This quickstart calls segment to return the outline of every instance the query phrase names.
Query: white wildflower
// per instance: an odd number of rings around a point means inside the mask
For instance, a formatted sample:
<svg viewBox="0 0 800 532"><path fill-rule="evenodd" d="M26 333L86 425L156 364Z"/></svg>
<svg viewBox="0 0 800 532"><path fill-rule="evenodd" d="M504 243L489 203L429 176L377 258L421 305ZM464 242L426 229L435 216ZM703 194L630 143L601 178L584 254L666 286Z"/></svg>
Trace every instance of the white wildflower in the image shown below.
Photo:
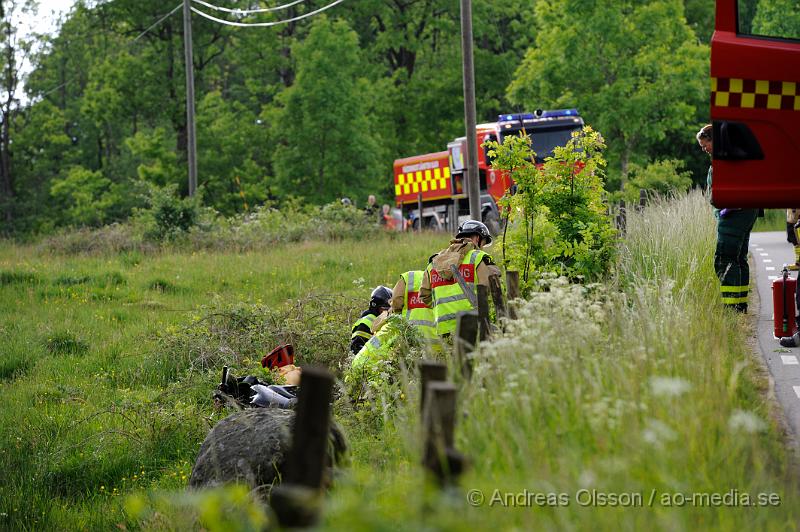
<svg viewBox="0 0 800 532"><path fill-rule="evenodd" d="M675 440L677 436L676 432L663 422L656 419L651 419L647 421L647 425L642 434L643 441L660 448L665 443Z"/></svg>
<svg viewBox="0 0 800 532"><path fill-rule="evenodd" d="M691 386L689 382L683 379L670 377L652 377L650 380L650 384L652 393L657 396L665 396L669 397L678 396L690 390Z"/></svg>
<svg viewBox="0 0 800 532"><path fill-rule="evenodd" d="M732 431L741 431L749 433L754 433L766 430L767 426L764 421L752 412L741 410L735 410L730 417L728 423L729 429Z"/></svg>

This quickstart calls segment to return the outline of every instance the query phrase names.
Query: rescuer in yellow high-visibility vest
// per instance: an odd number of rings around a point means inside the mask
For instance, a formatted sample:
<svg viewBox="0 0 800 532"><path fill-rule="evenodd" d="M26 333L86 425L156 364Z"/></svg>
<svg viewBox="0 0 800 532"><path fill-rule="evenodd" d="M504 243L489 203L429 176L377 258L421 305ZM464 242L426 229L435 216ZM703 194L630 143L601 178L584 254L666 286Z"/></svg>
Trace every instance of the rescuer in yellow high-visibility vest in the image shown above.
<svg viewBox="0 0 800 532"><path fill-rule="evenodd" d="M363 312L359 318L353 325L351 329L351 336L350 349L353 354L358 353L364 345L373 335L372 329L373 323L379 314L389 309L392 296L392 290L385 286L378 286L372 292L368 309Z"/></svg>
<svg viewBox="0 0 800 532"><path fill-rule="evenodd" d="M429 339L437 338L433 310L420 299L419 292L425 272L421 270L403 272L392 290L393 295L391 303L392 312L403 315L411 324L417 327L423 337Z"/></svg>
<svg viewBox="0 0 800 532"><path fill-rule="evenodd" d="M399 315L384 316L381 317L381 322L379 328L357 353L353 359L350 367L345 374L345 382L349 384L358 380L372 384L382 371L384 363L390 361L391 348L399 335L397 320L403 320Z"/></svg>
<svg viewBox="0 0 800 532"><path fill-rule="evenodd" d="M469 220L459 226L457 234L448 247L432 257L427 268L419 291L422 301L433 308L437 335L442 336L450 335L455 331L458 314L476 309L450 269L450 265L457 265L458 270L466 285L477 301L477 285L484 285L488 287L490 275L499 273L490 255L480 249L492 243L492 237L486 225L479 221Z"/></svg>

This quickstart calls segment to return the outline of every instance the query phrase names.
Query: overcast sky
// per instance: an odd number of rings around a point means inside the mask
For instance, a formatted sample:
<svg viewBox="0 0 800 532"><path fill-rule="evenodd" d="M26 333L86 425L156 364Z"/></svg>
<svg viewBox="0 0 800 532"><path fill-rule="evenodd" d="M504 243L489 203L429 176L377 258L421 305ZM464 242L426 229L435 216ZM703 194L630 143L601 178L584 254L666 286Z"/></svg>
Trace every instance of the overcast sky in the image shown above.
<svg viewBox="0 0 800 532"><path fill-rule="evenodd" d="M68 12L75 2L75 0L40 0L38 9L35 15L29 14L21 16L16 25L20 33L20 36L26 36L32 33L52 33L56 28L56 22L61 14ZM17 95L24 106L27 102L27 98L24 92L24 76L29 73L32 67L27 60L20 67L23 77Z"/></svg>
<svg viewBox="0 0 800 532"><path fill-rule="evenodd" d="M19 27L26 33L33 31L38 32L51 32L54 28L55 21L58 17L58 14L63 13L69 10L75 2L75 0L40 0L38 12L37 16L29 16L20 21Z"/></svg>

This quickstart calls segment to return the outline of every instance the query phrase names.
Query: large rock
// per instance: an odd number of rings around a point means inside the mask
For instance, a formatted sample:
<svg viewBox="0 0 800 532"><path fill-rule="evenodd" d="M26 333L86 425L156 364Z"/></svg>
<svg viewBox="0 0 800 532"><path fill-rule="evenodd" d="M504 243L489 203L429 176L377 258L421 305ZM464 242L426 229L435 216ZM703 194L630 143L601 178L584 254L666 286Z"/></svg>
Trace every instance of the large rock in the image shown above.
<svg viewBox="0 0 800 532"><path fill-rule="evenodd" d="M189 486L194 488L211 487L231 482L244 482L253 488L266 489L282 475L285 459L291 445L294 411L274 408L255 408L237 412L219 422L208 434L201 447L189 481ZM346 451L345 439L339 427L331 424L329 465L333 465Z"/></svg>

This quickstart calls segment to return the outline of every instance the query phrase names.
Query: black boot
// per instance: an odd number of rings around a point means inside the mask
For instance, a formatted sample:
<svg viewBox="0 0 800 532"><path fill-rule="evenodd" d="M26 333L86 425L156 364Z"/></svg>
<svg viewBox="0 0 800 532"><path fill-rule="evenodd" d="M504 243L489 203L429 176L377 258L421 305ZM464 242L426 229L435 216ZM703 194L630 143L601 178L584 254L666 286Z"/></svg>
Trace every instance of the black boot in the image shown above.
<svg viewBox="0 0 800 532"><path fill-rule="evenodd" d="M782 337L779 342L782 347L796 347L800 346L800 331L789 337Z"/></svg>

